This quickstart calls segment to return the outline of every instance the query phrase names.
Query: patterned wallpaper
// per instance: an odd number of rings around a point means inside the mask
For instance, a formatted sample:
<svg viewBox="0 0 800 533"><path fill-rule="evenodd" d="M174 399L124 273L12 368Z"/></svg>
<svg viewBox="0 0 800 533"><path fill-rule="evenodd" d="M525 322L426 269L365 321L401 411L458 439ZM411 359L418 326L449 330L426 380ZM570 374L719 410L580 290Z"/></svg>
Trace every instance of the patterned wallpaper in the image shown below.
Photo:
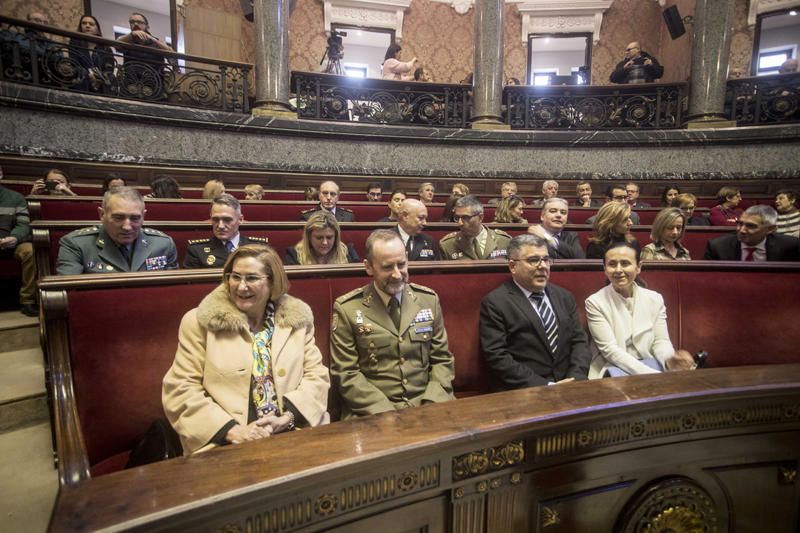
<svg viewBox="0 0 800 533"><path fill-rule="evenodd" d="M254 34L254 24L245 19L243 13L239 0L184 0L185 6L195 6L222 11L229 13L235 13L241 15L241 32L240 39L242 55L241 62L254 63L255 59ZM187 53L191 54L191 51L187 49Z"/></svg>
<svg viewBox="0 0 800 533"><path fill-rule="evenodd" d="M36 9L47 15L52 25L66 30L74 31L77 27L80 16L83 14L83 0L44 0L31 2L30 0L2 0L2 7L0 11L4 15L25 20L28 13Z"/></svg>
<svg viewBox="0 0 800 533"><path fill-rule="evenodd" d="M657 57L665 69L665 74L661 81L665 83L679 83L688 81L691 71L693 27L690 23L686 25L686 34L673 41L666 26L662 21L660 37L660 47ZM682 18L694 15L695 0L670 0L665 7L676 5Z"/></svg>

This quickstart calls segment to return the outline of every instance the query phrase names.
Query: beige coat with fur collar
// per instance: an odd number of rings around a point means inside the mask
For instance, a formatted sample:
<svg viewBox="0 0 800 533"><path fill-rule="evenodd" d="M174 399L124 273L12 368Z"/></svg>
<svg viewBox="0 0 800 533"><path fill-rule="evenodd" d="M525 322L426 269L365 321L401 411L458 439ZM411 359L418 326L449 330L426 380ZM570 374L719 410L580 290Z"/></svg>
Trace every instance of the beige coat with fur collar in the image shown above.
<svg viewBox="0 0 800 533"><path fill-rule="evenodd" d="M178 349L172 366L163 379L162 401L166 416L180 436L186 455L214 447L208 441L231 419L242 425L247 424L253 359L252 352L252 339L246 317L231 301L224 286L220 286L204 298L198 307L185 314L180 325ZM282 410L284 398L288 398L311 426L328 423L327 400L330 383L328 370L323 364L321 354L315 343L312 311L306 303L286 294L276 302L275 328L271 348L273 375L279 404Z"/></svg>

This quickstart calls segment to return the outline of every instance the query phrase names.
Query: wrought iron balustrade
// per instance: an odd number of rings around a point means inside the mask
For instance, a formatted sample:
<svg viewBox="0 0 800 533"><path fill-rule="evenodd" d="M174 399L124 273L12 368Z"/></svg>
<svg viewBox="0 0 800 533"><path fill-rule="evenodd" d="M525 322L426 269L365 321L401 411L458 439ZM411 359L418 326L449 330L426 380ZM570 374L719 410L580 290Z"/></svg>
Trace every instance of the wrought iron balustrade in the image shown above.
<svg viewBox="0 0 800 533"><path fill-rule="evenodd" d="M735 120L738 125L742 126L796 122L800 122L800 73L793 73L750 78L728 80L725 105L726 114L730 120Z"/></svg>
<svg viewBox="0 0 800 533"><path fill-rule="evenodd" d="M165 51L66 31L0 16L0 22L11 27L0 30L0 80L119 98L156 103L245 113L249 112L248 88L251 65L217 60Z"/></svg>
<svg viewBox="0 0 800 533"><path fill-rule="evenodd" d="M394 81L390 80L354 78L327 74L294 71L292 75L292 87L296 94L297 118L333 121L349 121L363 123L462 128L467 126L470 87L465 85Z"/></svg>
<svg viewBox="0 0 800 533"><path fill-rule="evenodd" d="M668 129L681 127L685 86L681 84L639 84L614 86L507 86L504 90L504 101L506 105L506 122L514 129L579 129L596 130L619 129Z"/></svg>

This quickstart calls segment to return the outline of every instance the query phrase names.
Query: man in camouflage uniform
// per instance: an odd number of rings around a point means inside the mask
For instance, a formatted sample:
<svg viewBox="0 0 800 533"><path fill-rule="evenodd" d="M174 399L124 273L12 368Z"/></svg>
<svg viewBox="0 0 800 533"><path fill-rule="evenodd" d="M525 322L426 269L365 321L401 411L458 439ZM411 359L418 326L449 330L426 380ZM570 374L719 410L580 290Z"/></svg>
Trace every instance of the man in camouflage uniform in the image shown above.
<svg viewBox="0 0 800 533"><path fill-rule="evenodd" d="M461 231L450 233L441 239L439 247L442 260L457 260L506 259L506 247L512 238L509 234L499 229L492 229L483 225L483 208L479 200L474 196L470 195L459 199L455 204L453 218L459 225Z"/></svg>
<svg viewBox="0 0 800 533"><path fill-rule="evenodd" d="M239 201L230 194L224 193L213 199L210 218L212 223L213 238L197 239L188 241L187 254L183 263L183 268L222 268L230 252L241 246L249 244L268 244L268 239L259 237L248 237L241 234L239 228L243 218Z"/></svg>
<svg viewBox="0 0 800 533"><path fill-rule="evenodd" d="M56 270L58 274L107 273L163 270L178 268L177 253L173 240L167 235L155 229L143 228L145 209L144 201L138 191L129 187L117 187L104 194L102 207L98 209L102 225L76 230L66 235L61 239Z"/></svg>
<svg viewBox="0 0 800 533"><path fill-rule="evenodd" d="M430 288L408 283L406 251L398 234L390 230L375 230L367 240L365 267L373 282L340 297L335 301L331 332L332 374L337 381L342 401L342 419L368 415L454 399L452 383L454 376L454 360L449 348L438 296Z"/></svg>

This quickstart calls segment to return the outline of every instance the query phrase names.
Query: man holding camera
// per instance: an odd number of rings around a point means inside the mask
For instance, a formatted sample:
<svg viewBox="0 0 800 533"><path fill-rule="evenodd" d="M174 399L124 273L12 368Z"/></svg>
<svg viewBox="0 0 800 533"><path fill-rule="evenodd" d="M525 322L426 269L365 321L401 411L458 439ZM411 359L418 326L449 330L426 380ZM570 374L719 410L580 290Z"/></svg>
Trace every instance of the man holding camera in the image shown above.
<svg viewBox="0 0 800 533"><path fill-rule="evenodd" d="M609 78L612 83L625 84L632 84L651 83L663 76L664 69L653 56L641 50L639 42L630 42L626 48L623 60L619 62Z"/></svg>

